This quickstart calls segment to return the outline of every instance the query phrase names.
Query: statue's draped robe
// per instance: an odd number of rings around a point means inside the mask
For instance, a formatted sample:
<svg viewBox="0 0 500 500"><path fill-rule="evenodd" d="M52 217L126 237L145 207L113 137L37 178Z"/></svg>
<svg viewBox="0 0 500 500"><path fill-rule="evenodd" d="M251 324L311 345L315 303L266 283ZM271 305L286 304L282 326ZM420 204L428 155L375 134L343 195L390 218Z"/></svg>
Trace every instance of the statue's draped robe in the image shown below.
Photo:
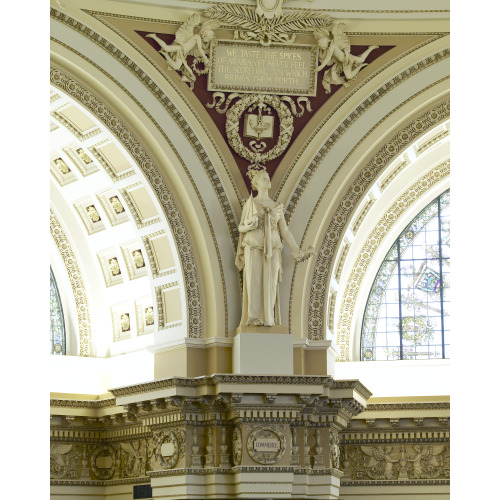
<svg viewBox="0 0 500 500"><path fill-rule="evenodd" d="M236 258L236 265L239 270L243 270L243 293L241 326L252 324L271 325L280 324L279 298L278 285L282 277L282 272L281 250L283 246L279 231L278 222L283 216L283 203L272 208L260 206L251 195L244 205L239 230L240 234Z"/></svg>

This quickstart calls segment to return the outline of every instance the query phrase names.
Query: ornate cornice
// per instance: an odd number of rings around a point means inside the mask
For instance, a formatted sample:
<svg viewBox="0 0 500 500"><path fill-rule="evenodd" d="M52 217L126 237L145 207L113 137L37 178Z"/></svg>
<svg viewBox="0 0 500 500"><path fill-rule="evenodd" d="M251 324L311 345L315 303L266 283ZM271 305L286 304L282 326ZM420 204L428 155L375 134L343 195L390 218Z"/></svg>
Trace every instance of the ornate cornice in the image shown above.
<svg viewBox="0 0 500 500"><path fill-rule="evenodd" d="M346 289L342 299L337 329L335 333L336 342L340 349L339 360L345 361L349 360L351 330L354 311L354 304L357 300L360 287L364 276L374 254L391 227L406 212L409 207L433 186L449 175L450 171L450 161L447 160L433 169L415 183L402 195L397 200L377 223L375 228L365 240L364 244L359 253L348 280L349 285Z"/></svg>
<svg viewBox="0 0 500 500"><path fill-rule="evenodd" d="M361 171L351 185L339 204L326 231L319 249L313 273L311 290L309 298L308 325L308 340L322 340L324 332L324 308L329 284L330 272L333 262L336 247L341 238L347 221L353 214L358 203L370 185L390 163L395 158L413 141L448 116L450 108L450 102L448 101L434 107L412 122L384 145Z"/></svg>
<svg viewBox="0 0 500 500"><path fill-rule="evenodd" d="M388 403L372 404L368 404L366 411L396 411L413 410L417 411L426 410L450 410L450 403L445 403L441 402L439 403Z"/></svg>
<svg viewBox="0 0 500 500"><path fill-rule="evenodd" d="M97 409L101 408L114 407L116 403L114 397L109 399L99 400L70 400L54 399L50 399L50 407L76 408Z"/></svg>
<svg viewBox="0 0 500 500"><path fill-rule="evenodd" d="M150 476L144 477L138 477L121 479L111 480L70 480L50 479L50 486L109 486L131 484L144 484L150 482Z"/></svg>
<svg viewBox="0 0 500 500"><path fill-rule="evenodd" d="M356 481L344 480L341 481L342 486L367 486L371 487L378 486L416 486L423 485L421 486L440 485L450 485L450 479L442 479L440 480L373 480Z"/></svg>
<svg viewBox="0 0 500 500"><path fill-rule="evenodd" d="M77 263L77 259L72 249L71 244L61 226L54 212L50 210L50 231L56 245L64 262L67 271L74 297L74 301L77 312L77 318L79 330L79 355L88 357L93 355L93 348L91 325L90 314L86 291L82 275L79 267Z"/></svg>
<svg viewBox="0 0 500 500"><path fill-rule="evenodd" d="M201 297L199 286L199 279L191 244L182 217L166 184L157 167L144 149L140 141L130 132L122 121L99 99L81 84L57 68L51 67L50 80L52 84L68 94L87 109L103 123L120 141L134 159L150 183L157 196L172 230L182 267L187 296L188 329L189 337L201 338L202 332Z"/></svg>

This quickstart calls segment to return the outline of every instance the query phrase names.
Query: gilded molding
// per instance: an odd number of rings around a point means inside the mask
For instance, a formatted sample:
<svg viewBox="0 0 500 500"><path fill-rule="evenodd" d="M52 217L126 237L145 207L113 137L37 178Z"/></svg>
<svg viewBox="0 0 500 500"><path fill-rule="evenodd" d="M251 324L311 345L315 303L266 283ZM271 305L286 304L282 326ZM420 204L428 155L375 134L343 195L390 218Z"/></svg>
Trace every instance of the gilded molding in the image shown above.
<svg viewBox="0 0 500 500"><path fill-rule="evenodd" d="M402 150L407 148L409 143L447 117L450 111L450 102L447 101L434 107L416 119L385 144L372 158L360 172L349 188L332 217L319 250L313 273L312 284L309 299L308 326L308 340L323 340L323 334L324 310L331 268L336 246L344 230L347 221L354 211L357 204L373 181ZM295 268L294 272L293 281L295 276Z"/></svg>
<svg viewBox="0 0 500 500"><path fill-rule="evenodd" d="M91 325L90 314L84 282L77 261L76 257L71 247L71 245L54 212L50 210L50 232L57 246L66 268L73 292L77 315L79 331L79 355L89 357L93 355L93 347Z"/></svg>
<svg viewBox="0 0 500 500"><path fill-rule="evenodd" d="M369 194L369 199L366 203L359 215L356 219L353 225L352 230L354 235L356 234L363 221L371 208L375 202L376 201L373 195Z"/></svg>
<svg viewBox="0 0 500 500"><path fill-rule="evenodd" d="M404 154L401 163L382 181L380 185L380 189L381 191L385 190L396 177L399 173L400 173L410 164L410 160L406 154Z"/></svg>
<svg viewBox="0 0 500 500"><path fill-rule="evenodd" d="M174 200L156 166L135 136L128 130L123 122L95 96L82 85L58 69L51 67L50 80L52 84L64 91L83 105L109 128L118 138L143 171L164 210L165 215L170 225L182 265L187 297L188 329L190 337L201 338L202 332L201 297L199 286L199 279L191 244L181 215L175 204Z"/></svg>
<svg viewBox="0 0 500 500"><path fill-rule="evenodd" d="M349 361L351 326L354 310L362 280L376 250L387 233L393 225L419 197L426 193L428 189L449 175L450 171L450 161L448 160L433 169L410 187L391 207L377 223L374 229L366 239L365 243L360 251L348 280L349 285L342 299L337 329L335 333L336 343L340 349L339 361Z"/></svg>
<svg viewBox="0 0 500 500"><path fill-rule="evenodd" d="M343 248L342 248L338 262L337 268L335 272L335 278L337 282L339 282L343 267L348 253L351 246L351 244L349 241L345 241Z"/></svg>
<svg viewBox="0 0 500 500"><path fill-rule="evenodd" d="M334 312L337 293L335 290L330 290L330 296L328 304L328 312L327 310L328 318L328 327L333 333L334 323Z"/></svg>

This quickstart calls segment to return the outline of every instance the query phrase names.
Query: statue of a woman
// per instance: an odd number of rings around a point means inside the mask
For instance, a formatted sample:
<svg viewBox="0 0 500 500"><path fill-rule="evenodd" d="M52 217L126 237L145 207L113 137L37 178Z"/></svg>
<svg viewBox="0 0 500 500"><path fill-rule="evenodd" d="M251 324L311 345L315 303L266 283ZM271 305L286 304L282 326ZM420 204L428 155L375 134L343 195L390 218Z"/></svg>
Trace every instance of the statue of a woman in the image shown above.
<svg viewBox="0 0 500 500"><path fill-rule="evenodd" d="M252 188L258 192L257 197L250 196L243 208L239 230L240 234L236 259L236 265L239 270L243 270L243 293L241 326L271 326L280 324L278 282L281 281L282 265L281 251L283 246L282 239L288 244L295 260L299 262L311 256L313 252L312 248L304 252L300 250L286 224L283 213L283 204L273 201L268 194L271 184L268 173L263 170L249 170Z"/></svg>

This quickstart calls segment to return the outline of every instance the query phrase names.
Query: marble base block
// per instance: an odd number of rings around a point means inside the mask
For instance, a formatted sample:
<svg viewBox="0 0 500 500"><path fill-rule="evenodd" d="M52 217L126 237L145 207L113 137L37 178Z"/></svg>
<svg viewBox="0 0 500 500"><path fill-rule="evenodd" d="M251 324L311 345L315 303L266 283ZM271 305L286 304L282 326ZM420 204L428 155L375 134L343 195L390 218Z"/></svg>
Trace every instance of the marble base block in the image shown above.
<svg viewBox="0 0 500 500"><path fill-rule="evenodd" d="M233 374L259 375L293 375L293 336L288 334L278 333L264 333L243 332L235 334L233 348Z"/></svg>

